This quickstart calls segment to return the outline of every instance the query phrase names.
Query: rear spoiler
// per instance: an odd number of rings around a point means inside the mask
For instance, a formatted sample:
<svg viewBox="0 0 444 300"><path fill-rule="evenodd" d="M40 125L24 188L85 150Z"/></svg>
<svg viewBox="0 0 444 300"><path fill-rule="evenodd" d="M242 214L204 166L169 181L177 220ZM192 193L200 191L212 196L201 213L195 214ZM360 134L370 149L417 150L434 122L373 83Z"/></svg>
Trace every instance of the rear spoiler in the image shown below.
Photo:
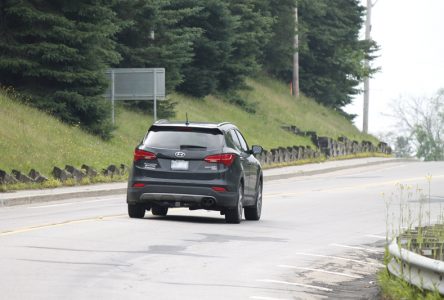
<svg viewBox="0 0 444 300"><path fill-rule="evenodd" d="M187 126L167 125L163 124L160 126L153 124L149 129L149 131L175 131L192 132L196 132L212 134L216 135L220 134L224 134L223 133L219 128L211 128L201 127Z"/></svg>

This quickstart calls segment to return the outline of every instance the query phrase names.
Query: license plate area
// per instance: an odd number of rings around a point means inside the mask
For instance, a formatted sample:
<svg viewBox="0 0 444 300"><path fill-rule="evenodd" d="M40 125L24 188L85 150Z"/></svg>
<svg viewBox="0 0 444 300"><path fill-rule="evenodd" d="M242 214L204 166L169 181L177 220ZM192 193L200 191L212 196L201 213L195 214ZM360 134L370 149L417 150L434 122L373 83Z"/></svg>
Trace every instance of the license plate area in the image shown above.
<svg viewBox="0 0 444 300"><path fill-rule="evenodd" d="M172 160L171 163L171 170L179 170L184 171L189 169L189 162L184 160Z"/></svg>

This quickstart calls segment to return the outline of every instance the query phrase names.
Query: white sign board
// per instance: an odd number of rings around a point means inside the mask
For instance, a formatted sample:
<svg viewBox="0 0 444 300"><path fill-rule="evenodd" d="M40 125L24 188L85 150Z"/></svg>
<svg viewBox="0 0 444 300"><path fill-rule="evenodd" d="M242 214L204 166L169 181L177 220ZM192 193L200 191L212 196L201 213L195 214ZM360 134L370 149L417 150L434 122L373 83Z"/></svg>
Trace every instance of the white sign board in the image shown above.
<svg viewBox="0 0 444 300"><path fill-rule="evenodd" d="M154 100L155 96L157 100L165 100L165 68L117 68L107 70L106 74L109 79L110 84L104 96L112 101L113 91L114 87L114 100Z"/></svg>
<svg viewBox="0 0 444 300"><path fill-rule="evenodd" d="M165 100L165 68L114 68L106 71L106 75L109 79L110 83L106 91L104 96L112 102L112 117L113 125L115 122L114 101L121 100L154 100L154 120L157 121L157 100Z"/></svg>

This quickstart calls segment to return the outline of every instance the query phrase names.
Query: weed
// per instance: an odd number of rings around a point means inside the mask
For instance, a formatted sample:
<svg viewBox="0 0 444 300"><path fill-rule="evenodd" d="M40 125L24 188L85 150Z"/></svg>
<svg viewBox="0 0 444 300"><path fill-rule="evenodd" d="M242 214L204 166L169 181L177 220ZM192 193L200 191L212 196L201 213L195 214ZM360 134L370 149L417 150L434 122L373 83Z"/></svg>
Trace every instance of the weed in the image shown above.
<svg viewBox="0 0 444 300"><path fill-rule="evenodd" d="M429 258L443 260L444 228L443 217L444 213L441 208L437 214L437 223L432 224L431 191L431 184L432 176L428 175L426 178L428 190L426 195L423 190L419 185L415 186L397 183L397 192L392 194L386 201L387 213L386 211L387 243L396 238L398 246L421 255L429 256ZM431 292L415 286L391 274L386 268L378 274L378 280L385 299L425 299L429 300L436 299L443 299L437 290ZM398 259L391 256L387 247L384 258L384 264L388 265L392 259ZM397 214L389 211L393 203L398 203ZM398 262L401 267L401 273L406 272L403 268L403 264ZM390 219L397 223L390 224ZM411 203L419 203L416 207Z"/></svg>

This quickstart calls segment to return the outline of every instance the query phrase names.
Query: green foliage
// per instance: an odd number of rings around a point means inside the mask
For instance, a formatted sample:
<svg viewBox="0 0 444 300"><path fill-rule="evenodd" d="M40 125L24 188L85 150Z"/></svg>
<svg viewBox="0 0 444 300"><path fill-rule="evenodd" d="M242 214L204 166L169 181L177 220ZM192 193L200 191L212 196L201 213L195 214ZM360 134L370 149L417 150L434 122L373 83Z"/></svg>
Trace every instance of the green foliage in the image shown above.
<svg viewBox="0 0 444 300"><path fill-rule="evenodd" d="M398 119L400 129L403 129L413 142L416 152L416 156L427 161L433 161L444 160L444 89L438 91L433 97L412 98L402 99L393 105L394 114Z"/></svg>
<svg viewBox="0 0 444 300"><path fill-rule="evenodd" d="M193 1L189 0L184 3L192 3L201 7L200 13L182 22L185 26L202 28L203 33L196 41L194 47L194 57L192 62L184 68L185 80L178 90L194 96L203 97L216 92L223 92L243 87L247 76L253 75L261 69L260 60L264 43L269 39L271 25L273 21L267 10L267 1L240 0L233 0L219 1L215 0L203 1Z"/></svg>
<svg viewBox="0 0 444 300"><path fill-rule="evenodd" d="M257 75L262 69L289 83L292 71L293 39L295 32L294 7L299 6L300 61L301 87L305 94L330 107L339 109L350 102L362 77L375 71L366 69L362 63L365 58L372 59L373 42L358 41L358 33L362 23L364 9L359 4L359 0L167 0L82 0L76 1L58 0L1 0L0 5L0 85L14 87L20 94L22 100L59 118L69 124L81 127L106 139L111 137L110 105L101 97L108 83L104 75L105 69L111 67L164 67L166 71L166 89L170 95L176 90L201 98L211 94L228 96L228 101L252 112L250 102L240 96L246 86L246 78ZM160 104L159 116L170 117L174 115L174 103L166 101ZM149 113L152 109L151 103L134 101L126 104Z"/></svg>
<svg viewBox="0 0 444 300"><path fill-rule="evenodd" d="M194 48L194 56L193 61L184 68L185 81L179 86L179 90L188 94L198 97L204 97L216 91L219 84L218 79L221 74L221 67L228 65L233 48L235 30L237 25L237 19L230 13L229 6L226 1L210 0L185 0L184 3L201 7L199 14L191 17L182 22L183 26L203 28L204 33L195 41Z"/></svg>
<svg viewBox="0 0 444 300"><path fill-rule="evenodd" d="M114 10L121 21L123 25L123 29L117 34L116 38L118 45L118 50L122 57L122 60L117 67L143 68L150 68L161 67L166 69L166 87L168 92L174 91L175 87L183 81L183 67L192 60L193 54L193 43L200 35L202 31L200 27L186 26L183 21L193 17L202 9L191 5L183 5L181 0L162 0L158 1L146 0L119 0L114 7Z"/></svg>
<svg viewBox="0 0 444 300"><path fill-rule="evenodd" d="M412 151L410 143L410 139L407 137L401 136L397 136L395 142L395 149L394 153L396 156L397 157L410 157Z"/></svg>
<svg viewBox="0 0 444 300"><path fill-rule="evenodd" d="M263 45L271 38L271 26L274 20L268 10L267 0L227 0L231 14L235 19L235 28L232 41L232 50L228 61L220 67L218 90L223 91L237 89L244 86L246 76L250 76L257 73L261 68L260 64L263 50Z"/></svg>
<svg viewBox="0 0 444 300"><path fill-rule="evenodd" d="M272 27L272 34L268 43L265 43L264 47L263 64L266 71L270 74L286 82L290 82L292 78L292 62L294 50L293 44L295 33L295 24L294 9L297 5L296 0L269 0L269 11L274 21Z"/></svg>
<svg viewBox="0 0 444 300"><path fill-rule="evenodd" d="M110 1L103 0L55 1L6 0L1 2L0 13L2 21L0 25L0 84L4 86L14 86L28 103L58 117L69 124L74 124L109 139L112 127L109 122L108 106L102 96L107 84L104 74L105 68L112 63L117 63L120 57L114 49L115 44L112 38L119 28L114 24L114 14L109 5Z"/></svg>
<svg viewBox="0 0 444 300"><path fill-rule="evenodd" d="M175 108L177 103L170 99L165 99L167 100L157 101L157 115L158 119L167 119L175 117ZM122 101L123 106L128 109L136 112L143 113L147 115L153 115L154 106L152 101Z"/></svg>
<svg viewBox="0 0 444 300"><path fill-rule="evenodd" d="M422 158L427 161L440 161L444 160L444 141L439 140L439 136L436 138L433 133L427 131L426 128L417 125L414 130L414 135L418 144L417 153L417 157Z"/></svg>
<svg viewBox="0 0 444 300"><path fill-rule="evenodd" d="M306 94L329 106L338 108L349 104L353 95L358 93L357 87L359 83L368 72L365 68L363 62L370 50L368 42L359 41L359 31L362 26L364 9L360 4L360 0L340 0L336 1L316 0L304 0L299 2L301 18L300 24L301 30L300 61L301 73L301 87Z"/></svg>
<svg viewBox="0 0 444 300"><path fill-rule="evenodd" d="M116 110L116 121L117 127L111 139L106 141L89 134L77 127L61 123L56 119L40 111L12 100L0 91L0 168L8 172L14 169L27 173L32 167L48 176L54 166L63 167L68 164L79 167L83 164L90 165L99 171L110 164L131 163L134 148L142 138L153 121L151 114L146 114L125 109L118 103ZM255 103L256 114L251 114L219 97L209 96L203 99L198 99L175 93L171 94L171 102L175 102L176 120L184 121L186 112L191 121L231 121L240 127L250 145L258 144L267 149L297 145L311 145L309 138L294 135L282 129L282 125L295 125L305 131L313 130L324 136L334 137L345 136L357 141L368 140L378 142L370 136L363 135L352 125L335 111L321 106L310 99L301 96L301 101L295 102L293 97L289 95L287 86L267 77L262 77L256 80L247 79L247 84L250 88L239 92L239 97L250 103Z"/></svg>
<svg viewBox="0 0 444 300"><path fill-rule="evenodd" d="M404 300L441 300L442 298L438 291L432 292L421 290L416 287L411 285L405 281L397 277L391 275L386 268L385 268L378 273L378 281L381 288L384 299L391 300L403 299Z"/></svg>
<svg viewBox="0 0 444 300"><path fill-rule="evenodd" d="M364 65L364 59L373 59L372 53L376 50L375 42L360 41L358 35L362 26L364 9L358 0L340 0L336 1L322 0L287 0L281 1L271 0L272 15L277 19L273 29L273 36L266 48L264 63L268 72L287 82L291 82L292 76L293 39L295 34L294 8L297 3L299 19L298 30L299 38L300 84L301 89L305 94L330 107L339 108L351 102L351 97L360 91L356 88L364 76L377 70L368 70Z"/></svg>
<svg viewBox="0 0 444 300"><path fill-rule="evenodd" d="M240 95L239 91L229 90L231 91L229 91L225 93L219 93L218 98L222 100L235 105L247 112L252 114L256 113L256 107L257 103L252 101L247 101L244 97ZM244 87L243 91L247 91L250 90L246 87Z"/></svg>

